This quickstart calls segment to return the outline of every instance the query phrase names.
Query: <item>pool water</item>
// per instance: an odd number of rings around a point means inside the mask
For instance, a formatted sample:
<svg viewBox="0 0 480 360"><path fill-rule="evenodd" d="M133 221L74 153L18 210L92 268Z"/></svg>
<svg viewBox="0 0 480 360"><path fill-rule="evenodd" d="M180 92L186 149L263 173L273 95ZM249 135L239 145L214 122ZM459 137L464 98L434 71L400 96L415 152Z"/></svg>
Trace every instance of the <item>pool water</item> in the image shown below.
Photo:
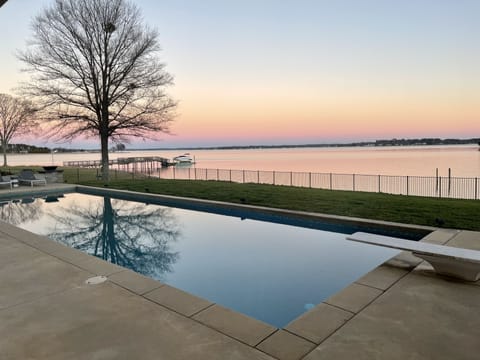
<svg viewBox="0 0 480 360"><path fill-rule="evenodd" d="M35 233L48 236L57 241L133 270L214 302L248 315L277 327L282 327L399 252L394 250L361 244L345 240L345 234L357 230L345 227L345 233L308 228L172 207L75 193L62 196L12 201L0 205L0 218L6 221Z"/></svg>

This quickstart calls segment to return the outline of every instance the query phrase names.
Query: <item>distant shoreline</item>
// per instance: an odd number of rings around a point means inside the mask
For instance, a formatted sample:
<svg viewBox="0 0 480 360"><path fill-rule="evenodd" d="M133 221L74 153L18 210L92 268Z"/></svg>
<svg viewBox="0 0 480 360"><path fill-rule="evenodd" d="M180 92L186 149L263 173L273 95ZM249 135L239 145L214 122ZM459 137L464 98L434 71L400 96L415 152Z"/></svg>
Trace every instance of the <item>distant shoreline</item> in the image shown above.
<svg viewBox="0 0 480 360"><path fill-rule="evenodd" d="M206 150L239 150L262 149L282 149L305 148L335 148L358 147L399 147L422 146L437 146L460 145L480 145L480 138L458 139L421 138L423 139L399 139L381 140L357 142L343 143L321 143L299 144L283 144L267 145L263 144L253 145L237 145L215 146L174 147L137 148L127 148L122 151L117 151L118 153L134 151L183 151ZM82 149L54 148L54 153L82 153L80 152L91 153L100 152L100 149ZM28 146L20 143L19 145L28 147L30 151L25 153L51 153L51 149L45 148L37 148L45 151L31 151L35 146ZM116 151L109 151L113 153ZM12 146L16 146L14 143Z"/></svg>
<svg viewBox="0 0 480 360"><path fill-rule="evenodd" d="M178 150L237 150L260 149L305 148L328 148L351 147L381 147L396 146L400 147L419 146L457 145L480 145L480 138L460 139L448 139L424 138L422 139L402 139L380 140L366 142L336 143L304 144L300 144L264 145L242 145L222 146L188 147L180 147L168 148L164 147L154 148L132 149L127 149L127 151L163 150L165 151Z"/></svg>

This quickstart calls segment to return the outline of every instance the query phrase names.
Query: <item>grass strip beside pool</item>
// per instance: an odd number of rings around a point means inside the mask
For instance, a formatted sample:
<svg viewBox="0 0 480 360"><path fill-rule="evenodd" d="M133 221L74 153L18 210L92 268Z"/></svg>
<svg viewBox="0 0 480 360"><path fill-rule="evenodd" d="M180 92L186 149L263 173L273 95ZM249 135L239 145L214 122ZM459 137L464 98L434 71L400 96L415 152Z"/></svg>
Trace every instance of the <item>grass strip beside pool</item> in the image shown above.
<svg viewBox="0 0 480 360"><path fill-rule="evenodd" d="M229 183L231 182L149 179L136 177L132 181L132 174L117 172L108 184L96 179L96 169L80 169L64 168L64 178L67 183L75 183L85 185L144 192L246 204L285 209L355 217L420 225L480 231L480 223L477 218L480 211L480 202L476 200L464 200L422 197L376 193L326 190L273 185ZM21 167L9 168L12 172L18 172Z"/></svg>
<svg viewBox="0 0 480 360"><path fill-rule="evenodd" d="M339 191L256 184L242 184L225 182L209 181L169 180L119 180L110 182L107 186L118 189L221 201L286 209L355 217L420 225L473 230L480 231L478 216L480 209L480 202L475 200L443 199L361 192ZM103 182L85 182L84 185L104 186Z"/></svg>

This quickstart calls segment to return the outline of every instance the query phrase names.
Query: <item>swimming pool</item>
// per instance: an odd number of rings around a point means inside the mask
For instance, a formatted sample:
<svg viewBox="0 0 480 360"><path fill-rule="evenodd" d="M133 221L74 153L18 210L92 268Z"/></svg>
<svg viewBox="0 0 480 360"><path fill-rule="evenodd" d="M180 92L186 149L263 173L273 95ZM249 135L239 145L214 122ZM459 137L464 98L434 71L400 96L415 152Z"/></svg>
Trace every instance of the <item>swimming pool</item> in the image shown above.
<svg viewBox="0 0 480 360"><path fill-rule="evenodd" d="M26 198L2 203L0 210L1 219L35 233L48 236L57 241L143 274L278 327L283 327L301 314L340 290L367 272L396 254L394 250L345 241L345 234L357 231L355 227L328 224L284 217L282 222L282 216L265 213L252 213L247 211L218 209L208 205L210 212L193 210L197 205L179 207L116 199L111 197L72 193L59 196L47 196L43 198Z"/></svg>

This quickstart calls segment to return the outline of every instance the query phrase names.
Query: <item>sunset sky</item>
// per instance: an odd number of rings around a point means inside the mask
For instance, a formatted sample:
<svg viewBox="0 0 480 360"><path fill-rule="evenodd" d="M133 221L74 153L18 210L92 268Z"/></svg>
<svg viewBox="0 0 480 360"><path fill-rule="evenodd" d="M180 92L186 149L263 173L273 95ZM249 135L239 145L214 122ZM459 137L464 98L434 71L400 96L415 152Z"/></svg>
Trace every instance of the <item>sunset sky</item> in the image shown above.
<svg viewBox="0 0 480 360"><path fill-rule="evenodd" d="M398 137L480 137L480 0L250 0L136 0L136 4L142 9L146 23L159 29L163 60L167 65L167 69L175 78L175 86L168 91L179 101L178 116L172 127L175 136L163 135L161 141L145 143L134 141L136 147L162 147L345 142ZM21 65L15 58L15 50L23 48L30 33L29 24L31 18L52 0L9 0L0 10L0 92L10 92L23 77L19 72ZM71 146L85 145L80 142Z"/></svg>

